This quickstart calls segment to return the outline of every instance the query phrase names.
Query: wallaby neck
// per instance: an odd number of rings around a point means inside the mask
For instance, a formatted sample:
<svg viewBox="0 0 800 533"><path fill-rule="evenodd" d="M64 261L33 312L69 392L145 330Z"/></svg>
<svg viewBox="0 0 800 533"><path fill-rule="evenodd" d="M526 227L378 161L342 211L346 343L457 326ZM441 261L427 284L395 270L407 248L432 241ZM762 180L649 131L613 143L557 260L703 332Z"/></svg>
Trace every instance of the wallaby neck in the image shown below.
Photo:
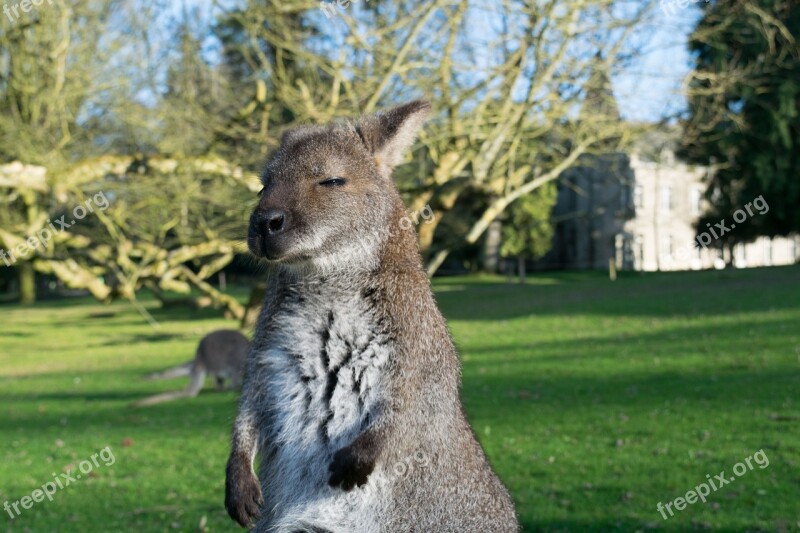
<svg viewBox="0 0 800 533"><path fill-rule="evenodd" d="M391 215L386 236L379 250L379 266L377 270L384 272L415 271L422 269L422 264L414 222L402 202L398 197Z"/></svg>

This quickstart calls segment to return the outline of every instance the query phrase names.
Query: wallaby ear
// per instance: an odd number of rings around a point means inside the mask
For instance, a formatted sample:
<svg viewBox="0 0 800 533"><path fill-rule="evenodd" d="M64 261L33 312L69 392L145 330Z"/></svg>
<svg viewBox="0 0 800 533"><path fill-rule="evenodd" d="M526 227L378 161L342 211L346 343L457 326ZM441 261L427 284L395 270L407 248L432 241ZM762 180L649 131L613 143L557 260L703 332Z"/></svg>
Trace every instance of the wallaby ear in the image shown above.
<svg viewBox="0 0 800 533"><path fill-rule="evenodd" d="M424 100L416 100L381 113L363 118L356 126L357 131L369 151L374 155L379 167L389 172L402 161L405 151L409 149L414 142L421 127L430 112L431 107L430 103Z"/></svg>

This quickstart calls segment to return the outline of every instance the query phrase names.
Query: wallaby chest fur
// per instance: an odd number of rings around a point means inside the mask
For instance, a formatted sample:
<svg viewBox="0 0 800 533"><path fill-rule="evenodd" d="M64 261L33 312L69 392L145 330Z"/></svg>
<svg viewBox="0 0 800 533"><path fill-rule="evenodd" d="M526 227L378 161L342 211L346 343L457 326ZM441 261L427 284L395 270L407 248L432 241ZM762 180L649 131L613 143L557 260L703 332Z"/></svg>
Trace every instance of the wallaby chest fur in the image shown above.
<svg viewBox="0 0 800 533"><path fill-rule="evenodd" d="M370 505L328 485L328 468L334 453L354 440L389 398L388 365L393 349L392 341L372 303L353 283L329 279L285 283L279 296L280 304L268 319L270 327L264 344L252 355L266 382L264 403L274 406L265 416L261 439L265 444L261 451L272 459L263 463L261 475L267 508L273 509L274 522L288 527L315 516L311 523L333 522L341 525L342 531L375 530L376 523L370 523Z"/></svg>
<svg viewBox="0 0 800 533"><path fill-rule="evenodd" d="M226 506L233 519L264 532L324 531L339 532L518 531L512 500L492 470L463 413L459 396L461 365L421 264L413 229L402 221L407 213L390 179L390 172L412 140L428 105L415 102L357 124L290 133L268 168L262 202L251 219L250 250L276 264L248 358L246 374L227 471ZM256 452L262 457L258 481L252 471Z"/></svg>

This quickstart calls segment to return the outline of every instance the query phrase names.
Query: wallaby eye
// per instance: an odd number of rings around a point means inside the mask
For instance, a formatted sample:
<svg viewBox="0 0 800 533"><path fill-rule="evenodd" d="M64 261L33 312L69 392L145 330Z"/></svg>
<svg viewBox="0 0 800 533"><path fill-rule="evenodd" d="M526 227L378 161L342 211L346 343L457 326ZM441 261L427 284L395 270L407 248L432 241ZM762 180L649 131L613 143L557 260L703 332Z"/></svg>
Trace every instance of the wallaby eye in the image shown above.
<svg viewBox="0 0 800 533"><path fill-rule="evenodd" d="M328 187L335 186L341 186L346 184L346 180L341 177L331 177L319 182L319 186L320 185Z"/></svg>

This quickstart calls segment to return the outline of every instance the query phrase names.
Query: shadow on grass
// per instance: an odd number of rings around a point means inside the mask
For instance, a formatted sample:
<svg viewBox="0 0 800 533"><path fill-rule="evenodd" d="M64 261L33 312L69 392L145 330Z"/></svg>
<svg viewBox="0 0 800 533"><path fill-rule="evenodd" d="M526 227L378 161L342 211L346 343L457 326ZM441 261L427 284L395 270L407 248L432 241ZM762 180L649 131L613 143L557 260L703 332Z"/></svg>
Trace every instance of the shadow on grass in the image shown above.
<svg viewBox="0 0 800 533"><path fill-rule="evenodd" d="M26 393L22 394L0 394L0 404L9 406L4 417L0 417L0 433L18 432L27 435L37 435L49 431L68 431L73 434L95 430L99 427L113 428L114 432L128 429L132 431L146 430L148 426L156 426L165 430L165 436L190 433L195 434L205 430L227 432L232 422L239 393L232 391L218 391L208 385L197 397L182 399L147 407L130 407L130 403L164 390L182 390L186 384L185 380L176 380L174 386L138 392L129 390L118 391L62 392Z"/></svg>
<svg viewBox="0 0 800 533"><path fill-rule="evenodd" d="M800 370L792 357L778 354L760 355L764 336L775 342L779 334L790 335L797 330L796 320L764 322L749 321L725 326L696 325L654 333L639 333L631 337L594 337L574 340L493 346L486 345L461 351L471 357L464 363L463 396L470 413L489 419L499 403L511 412L504 416L525 418L533 408L544 406L565 410L589 408L600 406L619 408L633 405L640 411L679 402L693 402L704 408L718 407L720 411L749 410L766 407L780 413L790 408L786 398L797 398ZM736 350L732 354L725 351L728 346ZM641 347L653 347L646 352ZM684 364L682 359L692 359ZM759 331L755 338L752 331Z"/></svg>
<svg viewBox="0 0 800 533"><path fill-rule="evenodd" d="M514 372L498 376L482 376L478 378L465 378L463 395L469 414L488 419L495 417L498 404L503 405L503 418L526 419L534 408L546 407L562 410L606 409L615 412L621 408L629 408L654 414L653 408L691 404L695 408L701 408L706 411L716 408L719 412L737 415L736 409L751 413L758 409L765 411L764 422L782 423L782 418L771 419L766 411L778 413L791 409L785 400L796 395L797 385L800 381L800 369L787 368L763 372L757 369L718 371L712 374L681 372L650 373L638 372L603 378L573 376L513 378ZM788 421L793 421L792 417L784 417Z"/></svg>
<svg viewBox="0 0 800 533"><path fill-rule="evenodd" d="M113 402L135 400L141 399L149 395L148 393L111 391L101 392L79 393L80 392L72 393L65 392L59 393L37 393L25 395L15 395L8 397L4 395L0 395L0 401L9 401L12 399L16 401L29 402L54 401L61 402L87 403L100 402ZM202 394L219 392L211 389L210 389ZM181 389L180 385L176 383L175 390Z"/></svg>
<svg viewBox="0 0 800 533"><path fill-rule="evenodd" d="M532 521L522 522L523 532L569 533L578 532L636 532L653 530L682 532L686 531L687 526L683 524L675 524L671 525L656 514L654 520L650 522L637 521L626 518L619 518L615 520L600 520L593 522L574 520ZM720 528L714 528L714 531L721 533L740 533L742 529ZM710 530L707 525L699 523L693 525L693 530ZM762 531L759 527L746 531Z"/></svg>
<svg viewBox="0 0 800 533"><path fill-rule="evenodd" d="M216 319L223 318L223 311L218 309L208 308L197 309L197 308L181 306L172 306L165 308L149 308L148 311L157 322L177 322L201 320Z"/></svg>
<svg viewBox="0 0 800 533"><path fill-rule="evenodd" d="M147 333L141 334L131 334L120 337L114 338L94 346L115 346L121 344L157 343L168 341L178 341L196 338L198 343L202 337L201 335L176 334L164 333ZM190 358L195 354L192 353L186 356Z"/></svg>
<svg viewBox="0 0 800 533"><path fill-rule="evenodd" d="M718 341L722 339L728 345L740 348L749 344L761 343L751 332L757 331L762 338L767 333L784 334L798 330L798 324L795 319L761 321L740 321L730 325L710 325L706 323L692 326L662 330L656 333L634 332L614 337L602 336L583 337L575 340L535 341L525 344L488 344L476 346L472 343L466 348L460 348L460 353L478 359L472 359L467 363L486 367L502 365L555 363L562 362L574 363L578 362L595 363L600 360L613 361L622 368L625 363L644 361L652 362L654 357L677 359L690 355L695 356L709 353L708 345L713 345L717 351L720 347ZM657 347L657 351L641 352L641 346Z"/></svg>
<svg viewBox="0 0 800 533"><path fill-rule="evenodd" d="M794 309L800 307L800 266L747 270L664 273L631 275L612 282L605 279L583 284L582 280L556 283L519 285L504 283L496 279L457 279L435 283L437 299L445 316L450 320L491 321L535 315L584 315L672 317L678 315L690 316L708 314L722 315L733 313L782 309Z"/></svg>

